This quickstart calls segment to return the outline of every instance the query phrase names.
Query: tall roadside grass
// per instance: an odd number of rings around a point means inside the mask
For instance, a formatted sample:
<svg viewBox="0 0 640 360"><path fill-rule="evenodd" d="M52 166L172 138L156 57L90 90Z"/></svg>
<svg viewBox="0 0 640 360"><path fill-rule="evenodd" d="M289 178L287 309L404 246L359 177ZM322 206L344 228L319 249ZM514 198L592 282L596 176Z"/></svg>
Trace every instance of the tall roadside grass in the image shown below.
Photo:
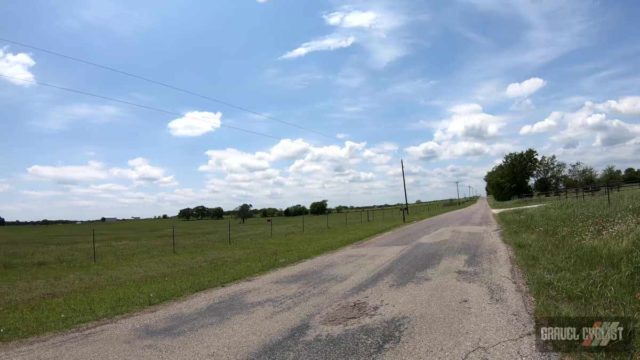
<svg viewBox="0 0 640 360"><path fill-rule="evenodd" d="M528 285L536 303L536 316L628 316L640 321L640 190L612 192L609 202L606 196L552 201L541 207L503 212L496 215L503 230L503 238L514 250L517 263L523 271ZM502 207L513 207L519 205L501 203ZM636 348L640 348L640 338L636 338Z"/></svg>

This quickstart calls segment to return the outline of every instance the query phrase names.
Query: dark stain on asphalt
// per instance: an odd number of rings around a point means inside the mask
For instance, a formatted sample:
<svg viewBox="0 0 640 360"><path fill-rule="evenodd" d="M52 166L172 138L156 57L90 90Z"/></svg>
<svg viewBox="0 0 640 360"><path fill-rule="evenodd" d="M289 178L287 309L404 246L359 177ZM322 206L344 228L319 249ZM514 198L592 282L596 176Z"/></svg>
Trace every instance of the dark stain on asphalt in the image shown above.
<svg viewBox="0 0 640 360"><path fill-rule="evenodd" d="M388 279L391 287L399 287L417 283L422 283L430 280L426 271L436 268L444 259L461 255L465 257L465 267L474 270L479 274L479 267L482 260L482 252L481 243L477 238L477 234L466 232L453 232L451 239L430 243L416 243L410 248L393 261L381 269L367 280L352 289L349 294L353 295L374 287L378 284Z"/></svg>
<svg viewBox="0 0 640 360"><path fill-rule="evenodd" d="M308 335L311 328L309 322L305 322L293 328L282 337L266 345L248 358L253 359L306 359L310 360L319 359L371 359L380 358L383 354L397 345L400 341L409 321L409 317L396 317L376 323L364 325L355 328L345 329L342 333L334 334L318 335L311 338Z"/></svg>
<svg viewBox="0 0 640 360"><path fill-rule="evenodd" d="M246 298L248 292L239 292L230 295L199 310L186 313L173 315L169 317L159 326L149 325L143 326L139 331L139 335L145 337L165 337L172 338L179 337L191 331L196 331L203 328L214 325L219 325L241 313L250 311L254 307L264 304L264 301L254 302L249 302Z"/></svg>
<svg viewBox="0 0 640 360"><path fill-rule="evenodd" d="M300 284L307 286L315 287L332 283L337 283L345 279L342 277L331 271L337 267L337 263L328 263L318 267L307 270L297 272L297 273L284 277L276 281L275 284L295 285Z"/></svg>

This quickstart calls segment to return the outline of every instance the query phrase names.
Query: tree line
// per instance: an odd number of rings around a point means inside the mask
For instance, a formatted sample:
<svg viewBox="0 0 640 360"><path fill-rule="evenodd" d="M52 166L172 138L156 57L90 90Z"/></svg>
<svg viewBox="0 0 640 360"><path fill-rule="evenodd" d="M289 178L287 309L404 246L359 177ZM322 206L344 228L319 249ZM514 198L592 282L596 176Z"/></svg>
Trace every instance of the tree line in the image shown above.
<svg viewBox="0 0 640 360"><path fill-rule="evenodd" d="M186 220L222 219L226 216L230 216L238 218L244 222L246 219L258 216L265 217L285 216L320 215L332 212L329 208L327 199L311 203L309 208L299 204L291 206L283 210L275 208L268 208L256 209L250 204L245 203L230 211L224 211L222 207L209 208L202 205L192 208L181 209L176 217ZM335 208L341 212L346 206L339 206Z"/></svg>
<svg viewBox="0 0 640 360"><path fill-rule="evenodd" d="M513 198L531 194L535 192L556 195L569 189L582 189L586 191L596 191L602 186L614 186L626 182L640 182L640 170L630 167L624 170L618 169L613 165L608 166L599 173L595 168L582 162L577 162L568 164L557 159L555 155L540 157L535 149L529 149L525 151L510 153L506 155L501 163L492 168L484 177L487 195L492 195L497 201L505 201Z"/></svg>

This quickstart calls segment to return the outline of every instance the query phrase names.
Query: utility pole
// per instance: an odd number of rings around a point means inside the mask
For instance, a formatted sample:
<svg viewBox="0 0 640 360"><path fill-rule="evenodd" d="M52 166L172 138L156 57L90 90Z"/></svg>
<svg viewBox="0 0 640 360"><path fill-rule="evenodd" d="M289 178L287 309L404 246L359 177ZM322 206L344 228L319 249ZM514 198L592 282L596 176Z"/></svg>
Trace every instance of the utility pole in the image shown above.
<svg viewBox="0 0 640 360"><path fill-rule="evenodd" d="M468 185L468 196L470 199L471 195L471 187L472 186Z"/></svg>
<svg viewBox="0 0 640 360"><path fill-rule="evenodd" d="M459 189L459 181L454 182L456 183L457 197L458 205L460 205Z"/></svg>
<svg viewBox="0 0 640 360"><path fill-rule="evenodd" d="M407 196L406 185L404 169L403 161L401 158L401 164L403 180L404 193L405 199L405 206L407 214L409 214L408 201Z"/></svg>

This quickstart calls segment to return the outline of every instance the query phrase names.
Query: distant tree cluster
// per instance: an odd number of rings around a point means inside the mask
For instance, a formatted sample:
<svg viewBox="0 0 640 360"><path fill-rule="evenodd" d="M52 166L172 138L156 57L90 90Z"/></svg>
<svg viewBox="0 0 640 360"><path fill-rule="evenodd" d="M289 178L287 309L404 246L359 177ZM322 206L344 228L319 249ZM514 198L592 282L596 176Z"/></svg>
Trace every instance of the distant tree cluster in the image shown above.
<svg viewBox="0 0 640 360"><path fill-rule="evenodd" d="M570 189L596 190L601 186L611 186L626 182L640 182L640 169L628 168L623 172L612 165L606 167L600 174L592 167L581 162L577 162L569 165L557 159L555 155L538 157L537 152L531 148L525 151L507 154L502 162L486 174L485 178L487 195L491 195L498 201L510 200L515 197L530 194L534 191L539 193L554 194Z"/></svg>
<svg viewBox="0 0 640 360"><path fill-rule="evenodd" d="M5 226L5 219L2 217L0 217L0 226Z"/></svg>
<svg viewBox="0 0 640 360"><path fill-rule="evenodd" d="M298 205L291 206L285 209L283 214L285 215L283 216L298 216L305 215L309 214L309 210L304 206L298 204Z"/></svg>
<svg viewBox="0 0 640 360"><path fill-rule="evenodd" d="M327 213L328 211L328 202L327 200L324 200L320 201L311 203L309 211L310 210L311 215L322 215Z"/></svg>
<svg viewBox="0 0 640 360"><path fill-rule="evenodd" d="M178 218L187 220L194 219L198 220L207 219L222 219L224 216L224 211L221 207L209 208L201 205L194 208L189 208L181 209L178 214Z"/></svg>

